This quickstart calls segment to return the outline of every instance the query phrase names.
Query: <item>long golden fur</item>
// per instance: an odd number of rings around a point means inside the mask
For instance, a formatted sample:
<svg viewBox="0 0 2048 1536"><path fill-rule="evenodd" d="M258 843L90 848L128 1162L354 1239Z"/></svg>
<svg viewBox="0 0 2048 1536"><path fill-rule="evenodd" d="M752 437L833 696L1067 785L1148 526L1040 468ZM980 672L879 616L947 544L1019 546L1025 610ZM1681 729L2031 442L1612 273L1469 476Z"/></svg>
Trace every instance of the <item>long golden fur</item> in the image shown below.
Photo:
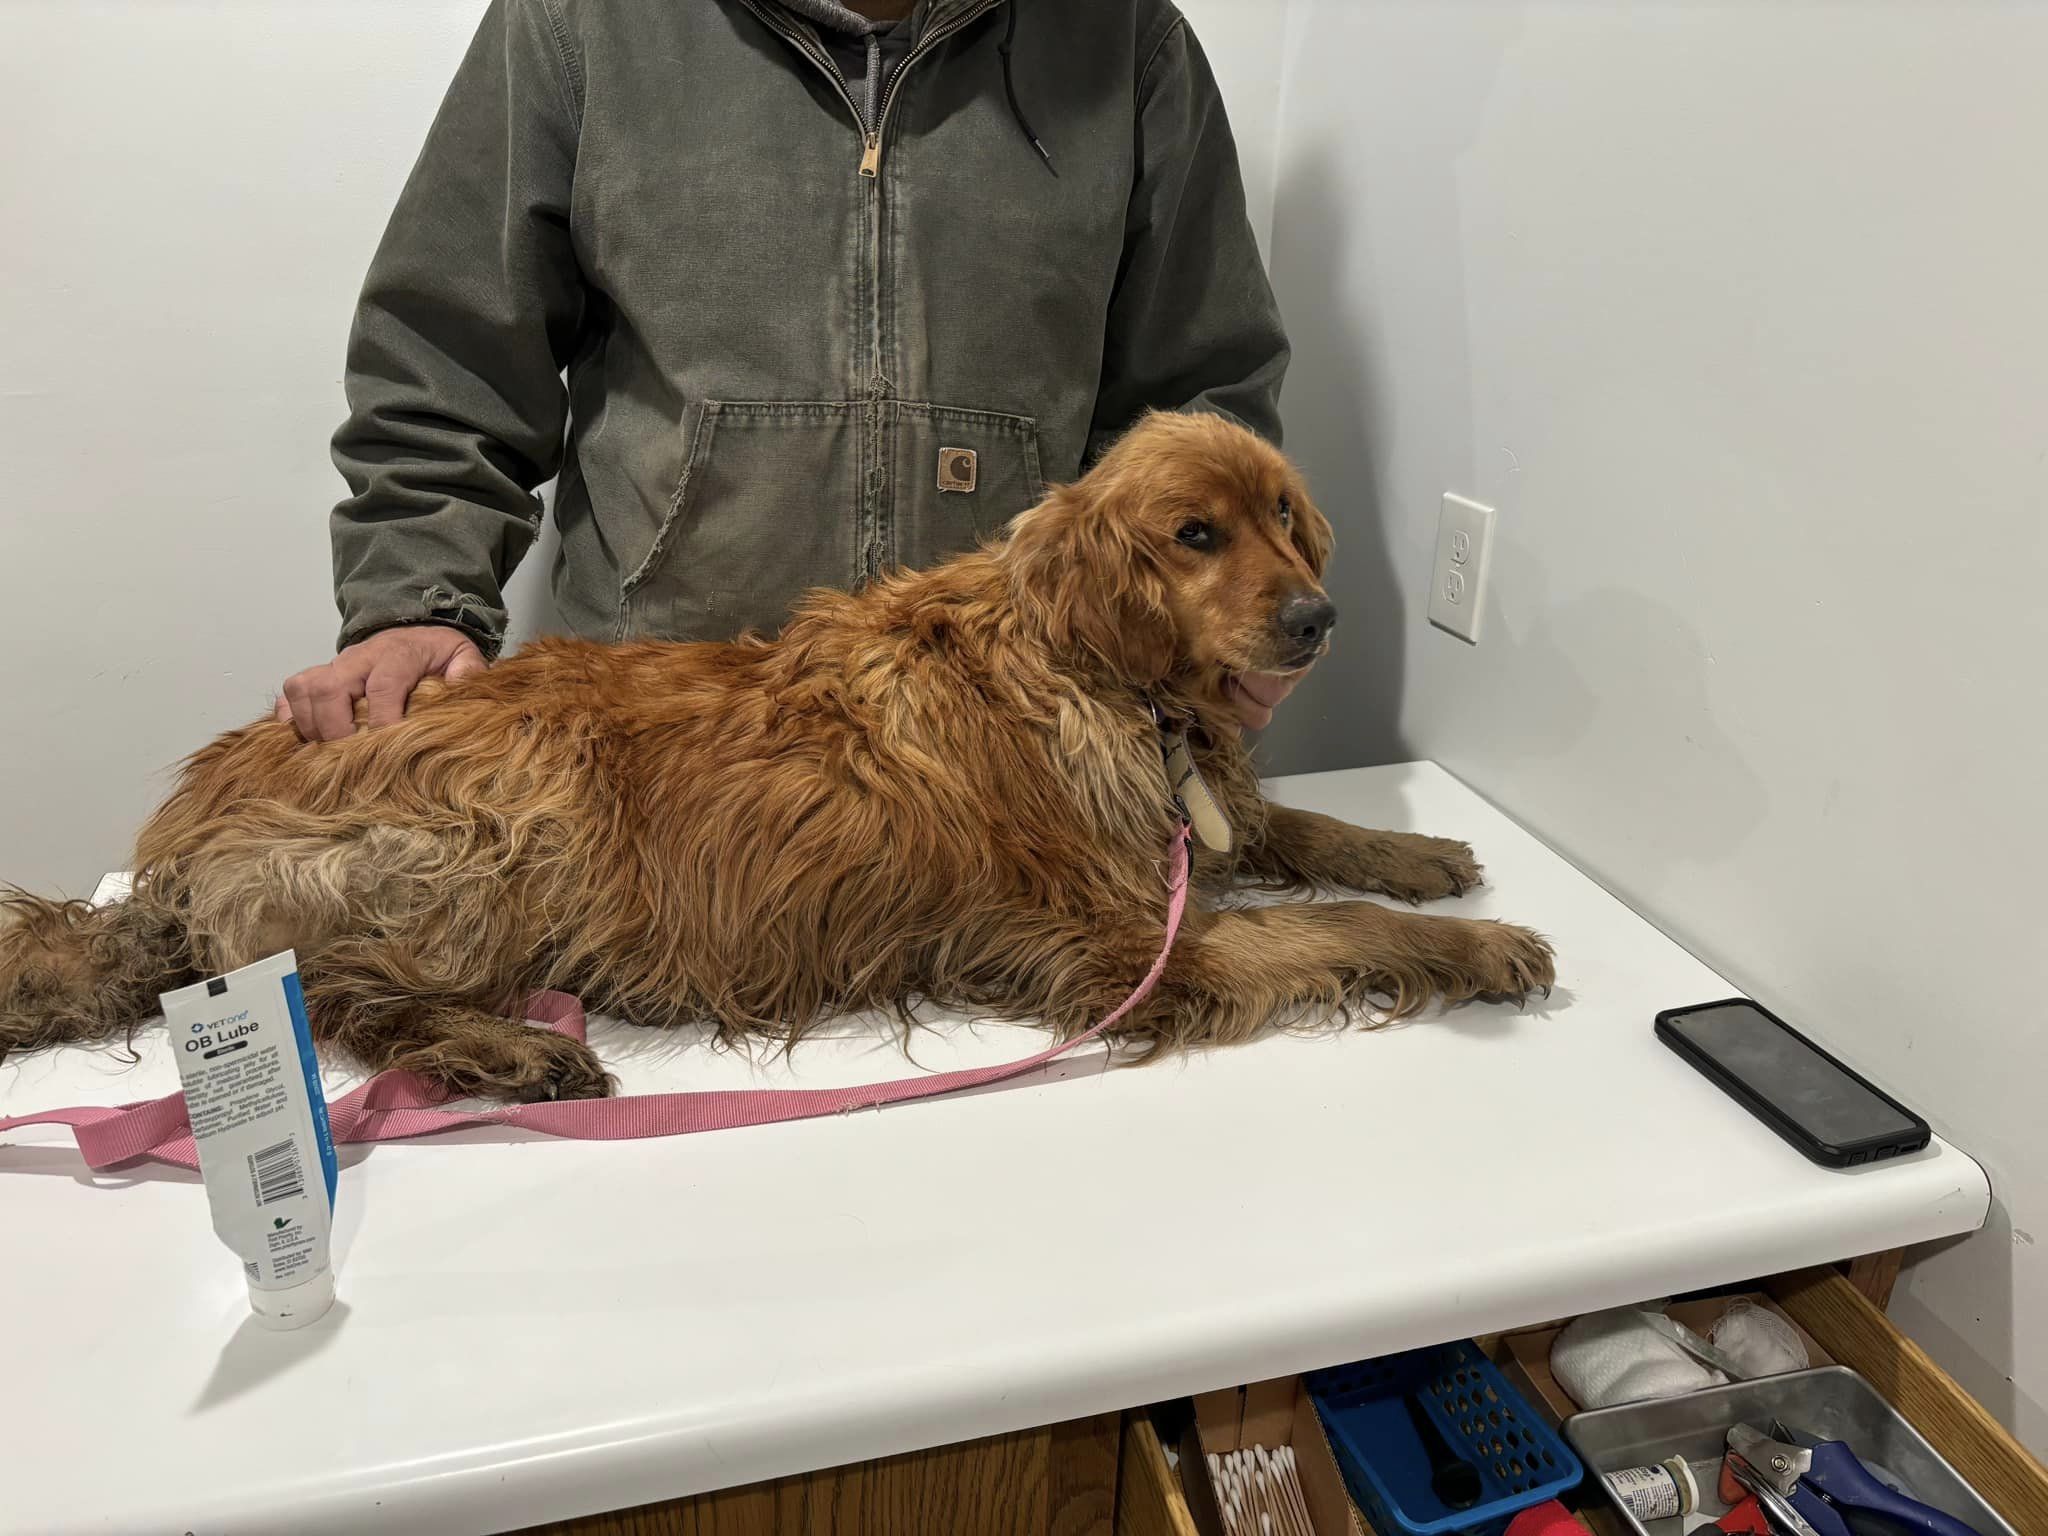
<svg viewBox="0 0 2048 1536"><path fill-rule="evenodd" d="M611 1081L587 1047L513 1021L520 996L542 985L577 990L596 1008L655 1025L708 1017L723 1030L793 1038L826 1014L933 1000L1080 1031L1123 999L1157 951L1167 901L1162 866L1175 819L1149 704L1192 724L1199 764L1238 832L1234 852L1197 860L1201 884L1377 891L1410 902L1457 894L1480 877L1465 844L1350 825L1264 803L1225 697L1232 676L1302 665L1324 644L1330 530L1290 463L1250 433L1212 417L1155 415L1140 424L1089 473L1016 518L1005 538L933 569L808 598L778 639L696 644L544 640L459 685L421 687L403 723L320 746L271 719L228 733L197 753L138 841L132 899L103 910L12 894L0 914L0 1053L117 1034L150 1012L157 991L295 946L316 1036L370 1068L409 1067L453 1092L521 1099L605 1094ZM1243 1039L1281 1015L1337 1013L1369 996L1403 1014L1438 1000L1523 993L1552 980L1548 946L1524 929L1345 900L1224 911L1193 904L1160 987L1127 1027L1154 1047ZM1282 621L1321 603L1324 624Z"/></svg>

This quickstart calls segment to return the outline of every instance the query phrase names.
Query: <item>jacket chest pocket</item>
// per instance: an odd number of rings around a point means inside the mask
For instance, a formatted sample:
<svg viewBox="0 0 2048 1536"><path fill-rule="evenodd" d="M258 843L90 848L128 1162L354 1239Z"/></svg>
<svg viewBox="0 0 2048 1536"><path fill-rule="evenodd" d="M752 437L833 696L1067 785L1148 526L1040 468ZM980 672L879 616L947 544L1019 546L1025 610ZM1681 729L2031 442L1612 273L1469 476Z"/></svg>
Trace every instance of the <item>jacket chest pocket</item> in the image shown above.
<svg viewBox="0 0 2048 1536"><path fill-rule="evenodd" d="M619 633L694 640L728 639L746 630L779 632L794 601L813 587L850 588L859 578L862 404L855 402L741 402L706 400L696 409L685 466L650 550L622 582Z"/></svg>
<svg viewBox="0 0 2048 1536"><path fill-rule="evenodd" d="M914 402L893 402L887 427L896 482L893 499L895 514L894 563L913 568L926 567L973 548L1001 531L1012 517L1041 500L1045 492L1035 419L1026 416Z"/></svg>

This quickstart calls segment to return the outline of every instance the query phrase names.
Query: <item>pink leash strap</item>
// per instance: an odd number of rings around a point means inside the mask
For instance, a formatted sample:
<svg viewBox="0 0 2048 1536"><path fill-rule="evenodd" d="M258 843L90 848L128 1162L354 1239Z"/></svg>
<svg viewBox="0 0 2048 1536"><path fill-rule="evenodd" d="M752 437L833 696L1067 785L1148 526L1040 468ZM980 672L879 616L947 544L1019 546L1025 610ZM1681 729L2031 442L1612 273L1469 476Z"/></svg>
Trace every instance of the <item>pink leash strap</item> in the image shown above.
<svg viewBox="0 0 2048 1536"><path fill-rule="evenodd" d="M1121 1005L1081 1035L1011 1062L864 1085L819 1089L762 1089L655 1093L601 1099L542 1102L471 1111L441 1110L435 1090L412 1072L387 1070L328 1104L331 1132L336 1144L397 1140L470 1126L512 1126L577 1140L619 1140L669 1136L821 1116L955 1092L1010 1079L1052 1061L1115 1026L1152 992L1167 964L1185 910L1189 873L1188 830L1182 824L1170 848L1168 906L1163 945L1147 973ZM120 1106L80 1106L0 1118L0 1132L36 1123L68 1125L86 1162L96 1170L144 1156L196 1170L197 1156L181 1092ZM532 995L524 1011L532 1022L581 1041L586 1037L585 1013L578 999L549 990Z"/></svg>

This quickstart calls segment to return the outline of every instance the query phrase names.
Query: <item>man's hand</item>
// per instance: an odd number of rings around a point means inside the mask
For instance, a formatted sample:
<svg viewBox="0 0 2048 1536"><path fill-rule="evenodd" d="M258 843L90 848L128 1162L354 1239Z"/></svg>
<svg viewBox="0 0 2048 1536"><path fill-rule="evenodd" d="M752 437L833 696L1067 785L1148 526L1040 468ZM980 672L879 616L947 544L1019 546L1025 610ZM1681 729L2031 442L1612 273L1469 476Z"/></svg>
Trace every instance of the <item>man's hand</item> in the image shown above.
<svg viewBox="0 0 2048 1536"><path fill-rule="evenodd" d="M367 700L367 727L374 728L401 720L416 684L430 676L453 681L485 670L488 664L478 649L459 629L439 624L419 624L383 630L341 651L331 662L301 671L286 680L275 710L277 719L293 721L302 737L310 741L336 740L354 734L356 700Z"/></svg>
<svg viewBox="0 0 2048 1536"><path fill-rule="evenodd" d="M1270 725L1276 706L1290 694L1308 671L1305 667L1291 672L1281 673L1256 672L1233 676L1229 684L1230 700L1241 726L1251 730L1261 730Z"/></svg>

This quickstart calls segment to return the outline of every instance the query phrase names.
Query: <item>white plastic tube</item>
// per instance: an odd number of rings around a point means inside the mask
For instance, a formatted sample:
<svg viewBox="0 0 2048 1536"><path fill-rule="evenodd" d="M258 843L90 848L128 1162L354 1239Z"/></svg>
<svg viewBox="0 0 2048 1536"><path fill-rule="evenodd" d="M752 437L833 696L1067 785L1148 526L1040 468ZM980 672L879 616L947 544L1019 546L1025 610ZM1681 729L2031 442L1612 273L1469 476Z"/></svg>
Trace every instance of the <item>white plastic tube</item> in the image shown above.
<svg viewBox="0 0 2048 1536"><path fill-rule="evenodd" d="M336 1299L329 1240L337 1171L328 1119L293 952L287 951L228 974L163 995L161 1001L177 1053L188 1113L216 1233L242 1263L252 1309L260 1324L280 1331L304 1326L325 1314Z"/></svg>

